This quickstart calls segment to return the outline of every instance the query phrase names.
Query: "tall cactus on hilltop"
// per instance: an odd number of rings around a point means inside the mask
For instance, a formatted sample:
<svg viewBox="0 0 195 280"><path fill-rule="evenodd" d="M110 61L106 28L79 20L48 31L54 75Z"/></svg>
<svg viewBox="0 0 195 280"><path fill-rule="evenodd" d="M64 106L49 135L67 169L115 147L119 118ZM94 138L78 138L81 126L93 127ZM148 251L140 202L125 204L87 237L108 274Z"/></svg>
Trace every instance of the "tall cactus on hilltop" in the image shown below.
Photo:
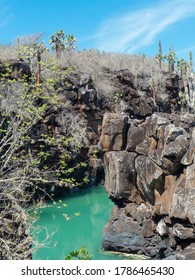
<svg viewBox="0 0 195 280"><path fill-rule="evenodd" d="M49 43L53 45L52 48L56 53L56 59L60 59L62 50L65 49L65 35L63 30L61 30L52 35L50 40Z"/></svg>
<svg viewBox="0 0 195 280"><path fill-rule="evenodd" d="M159 65L160 70L162 67L162 61L163 57L162 52L162 47L160 39L159 42L159 51L157 55L156 56L157 61L158 59Z"/></svg>
<svg viewBox="0 0 195 280"><path fill-rule="evenodd" d="M56 59L60 59L61 55L61 52L66 49L70 50L75 48L74 43L75 45L76 39L72 34L70 34L65 36L65 34L63 30L61 30L52 35L50 40L49 43L50 44L52 45L52 49L56 52Z"/></svg>
<svg viewBox="0 0 195 280"><path fill-rule="evenodd" d="M179 59L177 62L177 66L180 71L180 75L184 78L185 78L187 74L187 70L188 64L184 59Z"/></svg>
<svg viewBox="0 0 195 280"><path fill-rule="evenodd" d="M73 44L76 42L76 38L72 35L74 34L68 34L70 35L66 35L66 40L67 38L66 44L66 48L70 50L73 49L75 49L75 45Z"/></svg>
<svg viewBox="0 0 195 280"><path fill-rule="evenodd" d="M193 58L192 51L190 51L190 71L193 72Z"/></svg>
<svg viewBox="0 0 195 280"><path fill-rule="evenodd" d="M161 41L159 41L159 64L161 70L162 64L162 48Z"/></svg>
<svg viewBox="0 0 195 280"><path fill-rule="evenodd" d="M168 60L169 70L170 75L174 70L174 66L176 59L175 51L174 51L172 47L169 48L169 53L164 56L163 58L167 60Z"/></svg>

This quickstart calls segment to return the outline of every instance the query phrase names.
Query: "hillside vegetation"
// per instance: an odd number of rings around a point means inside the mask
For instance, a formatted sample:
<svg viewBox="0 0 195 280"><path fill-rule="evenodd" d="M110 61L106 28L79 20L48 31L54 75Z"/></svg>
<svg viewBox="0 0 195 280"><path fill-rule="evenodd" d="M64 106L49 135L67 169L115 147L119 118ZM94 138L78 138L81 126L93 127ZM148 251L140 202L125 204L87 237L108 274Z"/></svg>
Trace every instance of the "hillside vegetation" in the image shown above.
<svg viewBox="0 0 195 280"><path fill-rule="evenodd" d="M161 48L156 58L143 56L99 52L98 50L90 50L76 51L75 46L76 40L73 35L65 35L62 30L52 35L50 43L53 49L49 51L42 42L39 34L17 38L13 44L8 46L0 46L0 174L0 259L26 259L31 257L32 247L32 239L30 235L36 215L29 215L26 208L33 204L42 203L43 194L54 202L53 195L64 195L70 189L74 187L85 187L93 182L93 164L97 164L98 147L89 150L89 147L97 145L101 130L102 117L104 112L113 111L127 114L132 117L145 118L155 111L174 112L178 114L185 112L194 113L195 92L194 87L195 83L191 57L189 64L182 60L176 61L175 55L172 48L168 55L163 56ZM177 82L177 87L174 88L173 82ZM100 166L95 168L96 173ZM147 111L144 106L148 107Z"/></svg>

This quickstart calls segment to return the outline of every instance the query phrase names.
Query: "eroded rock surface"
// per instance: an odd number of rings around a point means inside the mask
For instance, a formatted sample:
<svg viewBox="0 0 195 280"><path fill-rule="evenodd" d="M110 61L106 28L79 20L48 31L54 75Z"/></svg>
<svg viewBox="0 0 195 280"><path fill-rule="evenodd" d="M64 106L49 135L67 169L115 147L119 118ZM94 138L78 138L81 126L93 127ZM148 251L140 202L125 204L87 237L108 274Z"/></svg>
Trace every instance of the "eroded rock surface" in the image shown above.
<svg viewBox="0 0 195 280"><path fill-rule="evenodd" d="M191 122L183 121L189 119L189 116L184 116L155 113L144 121L136 124L129 120L129 126L125 140L123 135L123 144L120 140L117 150L113 150L114 145L107 145L108 149L104 149L105 185L109 196L115 203L110 219L104 230L103 247L108 250L114 250L126 252L143 254L152 258L161 259L165 258L186 259L194 257L195 221L195 155L194 151L195 143L195 129L194 124L195 116L190 116ZM110 113L109 118L104 118L103 127L112 127L112 120L116 126L116 120L121 118L114 113L112 118ZM112 134L120 132L117 130L110 130L109 139L112 139ZM104 135L106 130L102 130Z"/></svg>
<svg viewBox="0 0 195 280"><path fill-rule="evenodd" d="M104 116L102 126L102 131L99 144L100 148L104 151L119 151L123 150L126 144L127 124L127 118L122 115L115 113L105 113Z"/></svg>

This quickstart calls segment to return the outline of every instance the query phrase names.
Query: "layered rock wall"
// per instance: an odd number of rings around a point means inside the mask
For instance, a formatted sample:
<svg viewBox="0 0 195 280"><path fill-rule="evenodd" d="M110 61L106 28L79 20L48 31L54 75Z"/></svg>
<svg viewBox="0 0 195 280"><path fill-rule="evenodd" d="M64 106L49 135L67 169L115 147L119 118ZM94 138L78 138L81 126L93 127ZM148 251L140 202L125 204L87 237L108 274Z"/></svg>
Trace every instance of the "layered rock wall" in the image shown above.
<svg viewBox="0 0 195 280"><path fill-rule="evenodd" d="M162 259L163 258L195 258L195 142L195 116L188 114L180 116L172 114L156 113L149 117L144 121L141 120L129 119L124 115L112 113L106 113L104 117L99 146L105 152L104 156L105 176L105 186L109 196L115 203L109 222L104 229L103 246L106 250L115 250L125 252L143 254L152 258Z"/></svg>

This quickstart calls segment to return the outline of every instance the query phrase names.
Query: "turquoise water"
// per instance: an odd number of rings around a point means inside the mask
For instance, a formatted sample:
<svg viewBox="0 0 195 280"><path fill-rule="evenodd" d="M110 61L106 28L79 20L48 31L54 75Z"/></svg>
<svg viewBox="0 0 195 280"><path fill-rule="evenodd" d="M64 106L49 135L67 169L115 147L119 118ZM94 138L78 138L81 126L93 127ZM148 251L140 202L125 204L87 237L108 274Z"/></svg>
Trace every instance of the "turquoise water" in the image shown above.
<svg viewBox="0 0 195 280"><path fill-rule="evenodd" d="M79 249L84 245L94 260L103 260L110 259L108 260L125 259L121 255L111 254L113 253L104 252L101 247L102 235L102 231L108 220L113 206L112 201L108 199L107 195L103 187L96 187L94 188L86 189L72 194L63 199L55 205L48 203L47 207L42 209L38 220L35 225L43 229L40 232L34 235L34 239L38 239L40 243L49 235L54 235L49 238L46 245L41 248L35 253L33 255L33 260L63 260L67 256L69 252ZM69 215L67 220L65 215Z"/></svg>

